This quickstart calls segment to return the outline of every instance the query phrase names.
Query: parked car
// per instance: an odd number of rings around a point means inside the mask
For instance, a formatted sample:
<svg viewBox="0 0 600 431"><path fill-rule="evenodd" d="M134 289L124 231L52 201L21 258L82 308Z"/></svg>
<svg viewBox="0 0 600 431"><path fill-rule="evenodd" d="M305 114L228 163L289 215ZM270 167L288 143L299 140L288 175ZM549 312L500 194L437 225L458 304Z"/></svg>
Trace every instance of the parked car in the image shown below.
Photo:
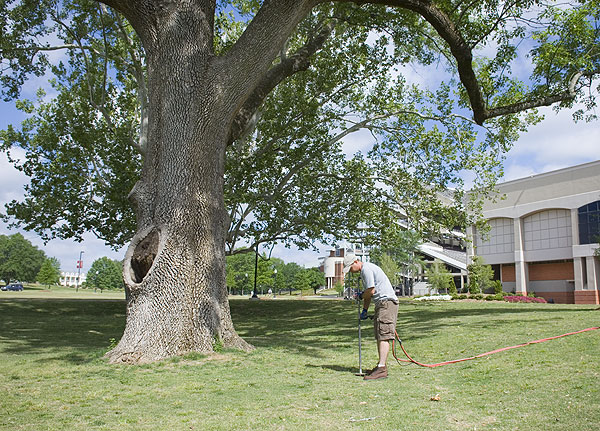
<svg viewBox="0 0 600 431"><path fill-rule="evenodd" d="M0 289L3 291L23 291L23 285L19 283L13 283L6 286L4 286Z"/></svg>

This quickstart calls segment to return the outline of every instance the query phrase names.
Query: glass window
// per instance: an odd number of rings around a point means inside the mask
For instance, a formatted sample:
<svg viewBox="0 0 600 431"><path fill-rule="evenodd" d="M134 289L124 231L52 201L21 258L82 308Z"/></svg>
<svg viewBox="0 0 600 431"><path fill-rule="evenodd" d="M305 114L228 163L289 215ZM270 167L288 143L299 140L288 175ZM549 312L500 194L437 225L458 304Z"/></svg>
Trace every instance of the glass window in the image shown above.
<svg viewBox="0 0 600 431"><path fill-rule="evenodd" d="M597 201L583 206L578 209L579 217L579 228L580 244L585 244L600 243L600 201Z"/></svg>

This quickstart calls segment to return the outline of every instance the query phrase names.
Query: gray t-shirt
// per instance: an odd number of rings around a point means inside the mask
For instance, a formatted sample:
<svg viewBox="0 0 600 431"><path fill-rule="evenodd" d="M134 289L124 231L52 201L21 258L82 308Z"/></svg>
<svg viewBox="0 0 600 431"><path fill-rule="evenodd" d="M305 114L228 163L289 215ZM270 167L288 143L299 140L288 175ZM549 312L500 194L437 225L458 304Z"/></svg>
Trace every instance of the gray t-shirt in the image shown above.
<svg viewBox="0 0 600 431"><path fill-rule="evenodd" d="M397 301L397 297L391 284L388 278L381 268L374 264L368 262L364 262L361 271L361 277L363 284L363 289L365 290L374 286L374 291L372 299L376 304L383 300L391 299Z"/></svg>

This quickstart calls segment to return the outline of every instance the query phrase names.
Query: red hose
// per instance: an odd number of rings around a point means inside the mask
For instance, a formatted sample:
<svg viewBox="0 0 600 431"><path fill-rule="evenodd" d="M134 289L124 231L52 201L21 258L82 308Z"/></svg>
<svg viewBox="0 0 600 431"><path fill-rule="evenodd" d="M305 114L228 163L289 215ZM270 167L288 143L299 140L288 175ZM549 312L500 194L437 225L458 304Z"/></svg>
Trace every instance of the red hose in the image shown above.
<svg viewBox="0 0 600 431"><path fill-rule="evenodd" d="M423 364L411 358L404 348L400 339L396 331L396 339L393 340L392 345L392 352L395 359L399 362L410 362L420 366L432 368L449 364L466 361L482 357L496 353L525 346L532 344L539 343L563 337L567 336L600 329L600 327L591 327L589 328L552 337L537 340L513 346L498 349L480 354L475 356L432 364ZM409 360L399 359L397 358L396 354L395 341L398 341L402 350L408 359Z"/></svg>

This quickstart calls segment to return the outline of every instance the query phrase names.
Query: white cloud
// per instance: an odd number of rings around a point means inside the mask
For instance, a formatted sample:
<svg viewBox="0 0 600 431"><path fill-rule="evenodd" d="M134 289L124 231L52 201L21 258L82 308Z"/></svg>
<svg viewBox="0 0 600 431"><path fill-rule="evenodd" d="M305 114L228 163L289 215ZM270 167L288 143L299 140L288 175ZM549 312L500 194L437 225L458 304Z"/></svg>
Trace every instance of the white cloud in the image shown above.
<svg viewBox="0 0 600 431"><path fill-rule="evenodd" d="M343 142L342 149L345 154L350 157L359 152L365 154L372 148L375 142L375 139L369 130L365 129L362 129L358 131L350 134L343 138Z"/></svg>
<svg viewBox="0 0 600 431"><path fill-rule="evenodd" d="M0 190L0 204L3 208L5 204L13 200L22 198L23 194L23 186L28 183L27 177L21 172L15 169L9 161L5 153L0 153L0 183L2 186ZM14 157L18 158L22 152L18 150L11 150L11 153Z"/></svg>
<svg viewBox="0 0 600 431"><path fill-rule="evenodd" d="M505 163L505 181L511 180L593 161L600 159L600 123L596 121L588 123L581 122L575 123L572 118L572 110L563 110L557 114L550 108L544 108L541 112L545 114L545 120L533 127L517 141L508 154Z"/></svg>

